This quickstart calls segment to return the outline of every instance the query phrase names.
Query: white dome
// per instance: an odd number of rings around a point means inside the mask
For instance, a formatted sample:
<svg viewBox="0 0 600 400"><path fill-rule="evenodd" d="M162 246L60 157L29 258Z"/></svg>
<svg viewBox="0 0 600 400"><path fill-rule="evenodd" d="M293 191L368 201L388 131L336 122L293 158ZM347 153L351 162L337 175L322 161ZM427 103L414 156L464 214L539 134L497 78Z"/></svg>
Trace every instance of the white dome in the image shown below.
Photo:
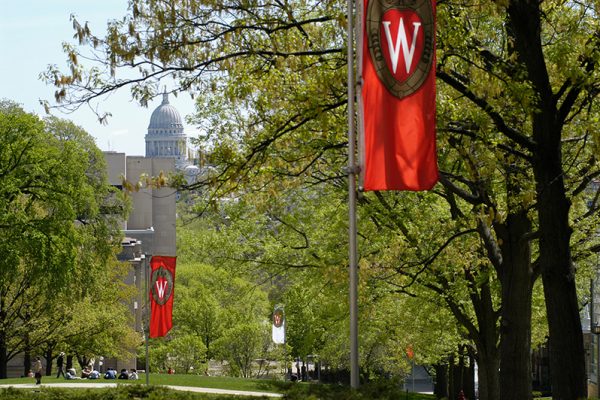
<svg viewBox="0 0 600 400"><path fill-rule="evenodd" d="M184 168L184 173L186 174L195 175L199 173L200 173L200 168L194 165L189 165Z"/></svg>
<svg viewBox="0 0 600 400"><path fill-rule="evenodd" d="M175 136L183 134L183 126L182 119L177 109L170 104L168 98L168 94L164 92L162 104L153 111L148 128L148 136Z"/></svg>
<svg viewBox="0 0 600 400"><path fill-rule="evenodd" d="M183 173L186 180L188 184L192 184L196 182L198 178L202 171L198 166L194 165L188 165L183 169Z"/></svg>

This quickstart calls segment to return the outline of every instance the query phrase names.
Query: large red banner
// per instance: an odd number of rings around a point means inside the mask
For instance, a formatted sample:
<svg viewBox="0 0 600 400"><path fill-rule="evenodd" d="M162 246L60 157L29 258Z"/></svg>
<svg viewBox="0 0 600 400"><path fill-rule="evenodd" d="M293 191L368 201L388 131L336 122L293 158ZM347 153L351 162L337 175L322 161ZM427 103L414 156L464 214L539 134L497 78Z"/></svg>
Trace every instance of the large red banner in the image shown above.
<svg viewBox="0 0 600 400"><path fill-rule="evenodd" d="M150 263L151 267L150 288L149 294L151 306L151 317L149 331L150 338L160 337L164 337L172 327L172 315L174 291L176 257L158 256L153 256Z"/></svg>
<svg viewBox="0 0 600 400"><path fill-rule="evenodd" d="M363 190L427 190L432 188L438 180L438 174L435 137L435 2L431 0L364 0L362 35L361 73L362 81L360 104L362 127L361 177Z"/></svg>

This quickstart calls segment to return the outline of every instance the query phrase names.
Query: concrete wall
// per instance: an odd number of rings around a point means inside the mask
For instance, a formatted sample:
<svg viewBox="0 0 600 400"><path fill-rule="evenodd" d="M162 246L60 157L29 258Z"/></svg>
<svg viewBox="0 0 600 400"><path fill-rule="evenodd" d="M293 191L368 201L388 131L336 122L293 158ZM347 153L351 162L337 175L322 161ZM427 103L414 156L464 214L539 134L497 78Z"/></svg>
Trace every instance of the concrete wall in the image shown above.
<svg viewBox="0 0 600 400"><path fill-rule="evenodd" d="M148 254L171 256L176 256L176 190L166 187L158 189L154 188L143 187L139 190L128 193L132 207L129 217L124 226L127 236L135 238L142 241L143 252ZM122 187L124 177L129 184L134 185L140 181L145 184L145 177L158 176L161 172L166 175L176 171L175 158L148 158L140 156L127 156L123 153L111 152L105 152L110 183L115 186Z"/></svg>
<svg viewBox="0 0 600 400"><path fill-rule="evenodd" d="M176 256L176 190L166 187L157 189L146 187L130 194L132 201L132 210L127 222L127 235L142 240L143 250L146 254L172 256ZM145 176L149 177L158 176L161 172L167 174L175 171L175 160L171 158L147 158L139 156L126 158L126 179L131 183L145 180ZM152 228L154 232L151 238L142 232L148 229Z"/></svg>

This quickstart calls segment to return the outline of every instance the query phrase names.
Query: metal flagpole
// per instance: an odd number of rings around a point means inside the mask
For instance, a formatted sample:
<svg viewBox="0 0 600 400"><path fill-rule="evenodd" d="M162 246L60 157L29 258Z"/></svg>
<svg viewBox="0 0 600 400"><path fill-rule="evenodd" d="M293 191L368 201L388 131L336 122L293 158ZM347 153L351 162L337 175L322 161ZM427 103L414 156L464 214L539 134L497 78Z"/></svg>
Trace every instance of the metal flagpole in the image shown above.
<svg viewBox="0 0 600 400"><path fill-rule="evenodd" d="M347 90L348 100L348 168L349 212L349 289L350 323L350 353L351 387L355 389L359 387L358 339L358 314L357 297L358 293L357 254L356 202L356 172L357 172L355 160L355 137L354 86L355 81L354 76L353 23L353 0L347 0L347 54L348 76Z"/></svg>
<svg viewBox="0 0 600 400"><path fill-rule="evenodd" d="M284 381L288 381L288 376L287 357L287 351L286 347L287 335L285 327L286 325L285 312L284 315L283 323L284 331L284 339L283 343L284 355L284 366L285 370L284 377Z"/></svg>
<svg viewBox="0 0 600 400"><path fill-rule="evenodd" d="M149 301L148 282L149 276L148 272L149 262L149 258L146 259L144 270L144 286L145 308L145 327L144 325L145 333L145 376L146 384L148 387L149 383L149 327L150 322Z"/></svg>

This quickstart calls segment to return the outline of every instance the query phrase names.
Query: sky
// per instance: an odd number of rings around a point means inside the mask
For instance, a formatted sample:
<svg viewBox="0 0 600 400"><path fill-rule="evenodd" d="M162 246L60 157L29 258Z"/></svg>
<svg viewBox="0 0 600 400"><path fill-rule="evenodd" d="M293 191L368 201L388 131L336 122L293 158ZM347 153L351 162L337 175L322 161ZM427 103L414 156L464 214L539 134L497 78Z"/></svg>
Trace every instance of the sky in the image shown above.
<svg viewBox="0 0 600 400"><path fill-rule="evenodd" d="M62 42L75 43L70 15L74 14L81 23L88 21L92 32L104 32L107 21L122 18L127 12L127 0L0 0L0 99L7 99L19 103L25 110L43 116L47 114L39 103L40 99L48 100L53 104L55 87L46 84L39 79L39 74L45 71L49 64L56 64L64 71L66 67L66 56L62 50ZM83 128L96 139L99 149L123 152L129 155L145 155L145 137L152 111L160 105L162 98L158 97L145 108L132 101L129 90L125 88L106 99L100 106L103 110L112 113L107 125L100 125L95 114L85 106L70 115L53 110L53 115L70 120ZM177 108L183 119L194 112L194 102L189 96L180 95L176 98L170 95L170 103ZM192 125L185 124L185 132L189 137L197 135Z"/></svg>

